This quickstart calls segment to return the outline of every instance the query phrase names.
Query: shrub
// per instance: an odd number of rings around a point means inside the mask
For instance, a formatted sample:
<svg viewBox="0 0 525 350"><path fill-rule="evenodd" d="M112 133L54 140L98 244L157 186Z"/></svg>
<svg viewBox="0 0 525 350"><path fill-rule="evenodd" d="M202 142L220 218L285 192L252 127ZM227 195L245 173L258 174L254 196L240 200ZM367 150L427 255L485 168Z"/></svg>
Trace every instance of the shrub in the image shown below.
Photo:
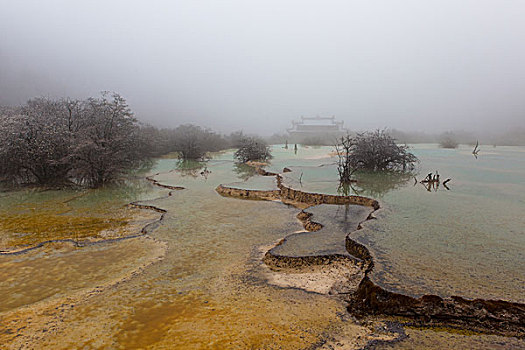
<svg viewBox="0 0 525 350"><path fill-rule="evenodd" d="M454 134L450 132L446 132L440 136L439 146L442 148L453 149L458 148L459 144Z"/></svg>
<svg viewBox="0 0 525 350"><path fill-rule="evenodd" d="M227 147L227 141L222 136L211 131L191 124L185 124L187 125L182 125L170 132L170 150L178 152L181 159L187 159L196 160L205 158L207 152L211 152L218 151Z"/></svg>
<svg viewBox="0 0 525 350"><path fill-rule="evenodd" d="M354 136L343 136L335 147L338 157L338 171L341 182L350 182L352 174L358 169L365 169L373 171L393 170L398 171L408 171L413 170L418 158L408 151L408 146L399 145L395 143L395 139L388 134L383 130L375 130L377 131L361 133Z"/></svg>
<svg viewBox="0 0 525 350"><path fill-rule="evenodd" d="M250 161L266 161L272 157L269 148L266 143L262 140L258 138L252 137L248 137L241 140L239 148L234 154L234 157L239 161L243 163Z"/></svg>

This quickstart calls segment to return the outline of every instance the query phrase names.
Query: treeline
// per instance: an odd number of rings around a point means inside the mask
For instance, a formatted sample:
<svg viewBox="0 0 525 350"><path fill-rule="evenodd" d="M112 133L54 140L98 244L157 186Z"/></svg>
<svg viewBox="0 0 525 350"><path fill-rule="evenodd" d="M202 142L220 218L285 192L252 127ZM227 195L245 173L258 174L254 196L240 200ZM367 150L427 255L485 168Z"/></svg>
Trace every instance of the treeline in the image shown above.
<svg viewBox="0 0 525 350"><path fill-rule="evenodd" d="M140 123L134 116L125 99L117 93L104 93L99 97L82 100L37 98L30 100L24 105L16 107L0 107L0 182L12 184L35 184L47 186L63 186L69 184L97 187L120 178L124 174L147 163L152 157L175 152L183 159L203 159L207 153L238 146L245 137L240 131L224 136L207 129L193 125L183 125L173 129L160 129Z"/></svg>
<svg viewBox="0 0 525 350"><path fill-rule="evenodd" d="M402 144L436 143L445 148L457 148L460 144L473 146L478 142L483 145L506 146L525 146L525 127L520 127L504 132L488 132L490 131L475 133L470 131L460 130L448 131L440 133L412 132L403 131L396 129L385 129L386 132L395 139L397 143ZM286 134L275 134L265 139L270 144L284 144L285 142L313 146L320 145L333 146L336 138L332 135L325 135L321 134L301 137L297 136L294 137ZM352 131L348 131L349 136L356 136L358 132ZM346 136L346 134L337 137Z"/></svg>
<svg viewBox="0 0 525 350"><path fill-rule="evenodd" d="M209 129L190 124L181 125L176 128L163 128L159 129L151 126L143 126L142 131L150 147L149 152L151 156L158 156L167 154L176 151L181 159L201 159L205 158L208 152L215 152L230 148L238 148L244 140L250 138L241 131L237 131L227 135L222 135Z"/></svg>
<svg viewBox="0 0 525 350"><path fill-rule="evenodd" d="M269 144L285 144L286 142L290 144L298 144L310 146L333 146L341 136L345 136L345 133L340 133L335 135L331 134L320 133L316 133L308 136L300 136L285 134L274 134L268 137L265 137L265 141ZM350 133L351 135L355 135L355 133Z"/></svg>
<svg viewBox="0 0 525 350"><path fill-rule="evenodd" d="M483 145L506 146L525 146L525 128L518 127L506 132L484 132L478 133L462 130L448 131L438 134L431 134L420 132L405 132L394 129L389 129L388 133L395 138L398 143L437 143L444 148L457 148L460 144L467 145L474 145L478 142Z"/></svg>

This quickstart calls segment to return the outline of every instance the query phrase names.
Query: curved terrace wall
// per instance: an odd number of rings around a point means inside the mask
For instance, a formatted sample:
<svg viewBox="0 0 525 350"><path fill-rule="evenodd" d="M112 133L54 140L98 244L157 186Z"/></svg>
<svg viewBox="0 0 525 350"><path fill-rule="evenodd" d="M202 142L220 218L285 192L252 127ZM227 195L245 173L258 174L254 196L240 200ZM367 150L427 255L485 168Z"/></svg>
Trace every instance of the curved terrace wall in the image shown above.
<svg viewBox="0 0 525 350"><path fill-rule="evenodd" d="M478 299L470 300L457 296L445 298L435 295L427 295L417 298L389 291L373 282L370 277L373 271L374 261L369 249L364 245L352 239L349 232L345 240L345 247L349 254L356 258L355 262L363 264L364 276L355 293L345 296L349 312L358 317L370 315L387 315L404 317L412 320L409 324L420 326L447 326L522 338L525 338L525 305L501 300L488 300ZM220 185L216 189L220 195L246 199L271 200L279 199L286 203L291 202L307 204L305 207L322 204L332 204L337 205L354 204L372 207L375 211L381 208L377 200L360 196L342 196L307 192L294 189L283 184L281 175L258 170L259 175L276 176L279 190L268 191L235 189ZM310 264L320 265L333 263L350 257L335 254L320 256L290 257L275 255L269 250L265 255L263 261L273 269L300 267ZM311 220L312 214L302 210L297 216L307 231L319 229L322 225ZM286 237L277 244L278 246L286 241ZM373 218L371 213L367 220ZM362 229L361 223L357 229Z"/></svg>

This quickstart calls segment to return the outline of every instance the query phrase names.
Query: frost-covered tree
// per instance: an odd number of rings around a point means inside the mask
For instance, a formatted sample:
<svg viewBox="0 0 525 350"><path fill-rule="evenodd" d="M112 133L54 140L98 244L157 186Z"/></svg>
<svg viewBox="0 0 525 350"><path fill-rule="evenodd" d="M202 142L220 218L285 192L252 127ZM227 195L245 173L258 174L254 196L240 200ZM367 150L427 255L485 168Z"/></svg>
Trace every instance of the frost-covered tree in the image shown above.
<svg viewBox="0 0 525 350"><path fill-rule="evenodd" d="M68 173L71 168L71 157L72 133L70 129L72 122L65 101L55 101L48 99L39 98L28 101L26 105L12 110L2 117L2 122L0 126L3 141L0 150L3 164L2 170L3 176L9 176L11 180L18 181L24 179L42 184L61 183L66 181Z"/></svg>
<svg viewBox="0 0 525 350"><path fill-rule="evenodd" d="M26 105L15 108L1 108L0 113L0 178L7 182L18 183L35 183L43 185L62 185L69 181L95 186L111 181L127 170L135 166L147 156L145 142L138 124L124 98L117 94L103 93L100 98L92 98L83 101L66 99L56 100L41 98L29 100Z"/></svg>
<svg viewBox="0 0 525 350"><path fill-rule="evenodd" d="M177 151L182 159L203 159L207 152L218 151L228 147L229 143L224 137L208 129L192 125L183 125L173 129L159 129L139 124L124 98L116 93L103 92L101 96L82 100L62 99L58 100L39 98L30 100L23 106L12 108L0 107L0 182L23 183L59 186L70 182L95 187L113 181L151 157Z"/></svg>
<svg viewBox="0 0 525 350"><path fill-rule="evenodd" d="M99 186L105 183L110 182L123 173L136 166L147 156L143 146L139 125L128 105L123 97L115 93L111 94L104 92L100 98L90 98L83 103L82 114L82 129L77 133L73 153L74 170L71 175L78 180L91 186Z"/></svg>
<svg viewBox="0 0 525 350"><path fill-rule="evenodd" d="M240 145L238 149L234 154L234 156L239 162L244 163L251 161L265 161L272 158L269 147L264 140L258 138L252 137L245 137L240 141Z"/></svg>

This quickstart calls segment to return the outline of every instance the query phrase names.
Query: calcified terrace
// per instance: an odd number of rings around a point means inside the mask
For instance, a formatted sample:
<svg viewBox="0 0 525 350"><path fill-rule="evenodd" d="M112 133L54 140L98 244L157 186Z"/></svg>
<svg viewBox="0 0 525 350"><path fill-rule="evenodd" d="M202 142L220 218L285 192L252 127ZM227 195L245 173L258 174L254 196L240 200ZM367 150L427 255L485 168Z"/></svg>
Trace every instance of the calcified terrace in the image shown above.
<svg viewBox="0 0 525 350"><path fill-rule="evenodd" d="M240 199L280 201L302 210L296 215L307 233L293 233L285 237L265 253L263 260L269 268L275 271L294 271L300 273L304 267L337 265L344 266L351 264L359 269L359 282L354 285L344 277L329 290L329 294L337 294L348 303L348 311L355 316L360 317L375 315L382 315L400 317L406 325L417 326L441 326L470 330L478 332L525 338L525 305L501 300L467 299L457 296L445 298L435 295L427 295L417 298L390 291L373 282L374 261L368 248L351 238L352 233L366 225L366 221L374 218L373 213L381 208L377 200L360 196L341 196L306 192L294 189L283 183L283 177L279 174L265 171L260 164L248 164L255 167L258 174L265 176L275 176L278 190L250 190L220 185L215 189L220 195ZM297 255L284 253L282 247L288 245L290 240L300 240L302 235L322 230L323 223L315 222L314 214L306 210L323 204L363 206L369 208L368 214L363 216L363 220L356 222L354 229L347 233L339 243L338 253ZM282 172L291 171L285 167Z"/></svg>
<svg viewBox="0 0 525 350"><path fill-rule="evenodd" d="M127 207L154 211L160 214L157 219L147 224L137 232L114 238L100 239L87 238L83 239L75 239L71 238L46 240L26 247L14 247L10 249L0 250L0 256L19 255L44 247L44 246L56 243L63 244L69 244L75 247L84 247L99 244L111 243L140 237L146 235L156 229L160 224L164 218L166 210L152 205L148 205L137 202L130 202ZM170 190L166 196L153 199L156 200L171 196L175 190L183 190L185 187L177 186L173 186L160 183L154 179L154 176L159 175L158 173L152 176L147 176L146 180L159 187Z"/></svg>

